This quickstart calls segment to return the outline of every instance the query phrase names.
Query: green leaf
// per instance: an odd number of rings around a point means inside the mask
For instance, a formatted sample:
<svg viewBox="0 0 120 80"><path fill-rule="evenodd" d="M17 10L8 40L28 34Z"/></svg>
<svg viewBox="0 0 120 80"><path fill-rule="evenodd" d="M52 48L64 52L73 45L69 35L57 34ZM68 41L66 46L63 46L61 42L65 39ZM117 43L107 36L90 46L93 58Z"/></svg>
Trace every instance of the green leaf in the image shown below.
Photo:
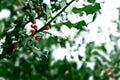
<svg viewBox="0 0 120 80"><path fill-rule="evenodd" d="M35 23L35 18L34 20L35 14L32 12L26 11L26 12L29 17L31 22L34 23Z"/></svg>
<svg viewBox="0 0 120 80"><path fill-rule="evenodd" d="M91 14L93 14L101 9L100 4L98 3L93 4L95 5L88 5L82 8L78 8L74 7L72 10L75 14L79 13L80 15L83 11L84 12L88 15Z"/></svg>
<svg viewBox="0 0 120 80"><path fill-rule="evenodd" d="M83 29L84 26L87 26L86 22L83 20L79 22L75 25L75 28L79 29Z"/></svg>
<svg viewBox="0 0 120 80"><path fill-rule="evenodd" d="M97 16L97 14L96 12L93 16L92 22L94 22Z"/></svg>
<svg viewBox="0 0 120 80"><path fill-rule="evenodd" d="M95 49L101 50L105 53L107 53L107 50L104 45L99 46L95 47Z"/></svg>
<svg viewBox="0 0 120 80"><path fill-rule="evenodd" d="M2 26L2 22L0 22L0 39L4 37L4 27Z"/></svg>
<svg viewBox="0 0 120 80"><path fill-rule="evenodd" d="M86 0L90 3L93 3L97 0Z"/></svg>
<svg viewBox="0 0 120 80"><path fill-rule="evenodd" d="M75 6L72 10L72 13L73 11L76 15L77 13L81 14L83 10L81 9L83 8L77 8Z"/></svg>
<svg viewBox="0 0 120 80"><path fill-rule="evenodd" d="M80 61L84 58L82 56L78 55L78 58Z"/></svg>
<svg viewBox="0 0 120 80"><path fill-rule="evenodd" d="M64 23L62 23L70 28L74 27L74 25L69 21L68 21Z"/></svg>
<svg viewBox="0 0 120 80"><path fill-rule="evenodd" d="M99 52L97 51L95 51L91 54L98 56L99 54Z"/></svg>
<svg viewBox="0 0 120 80"><path fill-rule="evenodd" d="M65 40L63 39L61 39L60 43L61 47L65 47L63 48L67 47L65 45Z"/></svg>
<svg viewBox="0 0 120 80"><path fill-rule="evenodd" d="M84 26L87 26L86 22L83 20L79 22L74 24L69 21L68 21L64 23L62 23L70 28L74 27L75 28L79 29L83 29Z"/></svg>

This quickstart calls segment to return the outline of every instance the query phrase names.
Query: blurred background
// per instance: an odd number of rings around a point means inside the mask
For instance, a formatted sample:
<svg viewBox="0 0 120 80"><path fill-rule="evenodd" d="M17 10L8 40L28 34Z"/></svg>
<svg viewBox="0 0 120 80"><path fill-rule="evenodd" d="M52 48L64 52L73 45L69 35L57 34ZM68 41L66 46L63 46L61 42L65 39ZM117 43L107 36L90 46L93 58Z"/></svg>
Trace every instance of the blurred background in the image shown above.
<svg viewBox="0 0 120 80"><path fill-rule="evenodd" d="M104 80L120 80L120 71L119 73L120 67L120 38L119 40L120 34L120 2L119 0L78 0L77 2L73 2L66 10L51 23L51 29L47 31L43 32L46 34L41 33L37 35L39 35L43 37L40 42L36 42L32 39L28 37L28 40L33 40L32 44L34 44L31 48L33 47L34 50L30 49L34 52L30 52L28 48L22 49L27 46L26 45L16 51L17 56L17 58L19 53L30 53L30 55L28 54L21 54L17 60L16 58L13 64L8 61L1 61L0 69L1 79L2 80L27 80L25 79L32 80L54 80L52 79L59 80L99 80L97 79ZM63 6L66 5L64 1L68 2L67 3L71 1L71 0L40 0L47 5L47 7L46 14L48 18L47 21L42 18L41 19L37 19L35 20L37 25L39 29L44 26L45 22L49 21L49 16L52 17L50 16L54 17L57 12L52 13L52 8L51 3L55 1L59 3L59 1L63 2L63 3L59 5ZM76 14L73 10L74 7L79 8L83 7L86 5L93 5L96 3L100 3L101 8L99 12L95 14L90 14L88 15L84 13L80 14L82 15L81 17L79 13ZM4 21L9 21L9 19L12 14L11 10L5 8L1 8L0 13L0 29L1 35L5 28L6 27ZM87 26L83 28L85 29L80 30L77 28L73 27L69 27L70 24L76 25L80 20L84 20ZM23 26L25 30L27 35L30 35L32 30L30 26L33 23L31 22L28 23ZM37 57L35 58L36 62L32 62L31 55L36 54L38 55L39 49L39 47L41 51L40 54L45 53L45 56L41 58ZM2 46L5 41L6 37L2 35L0 42L1 47L0 48L1 55L3 50ZM38 71L43 71L43 75L38 72L37 71L38 66L41 67L45 67L45 69L38 69ZM14 71L18 71L18 75L16 74L20 78L12 77L15 75ZM70 21L69 25L66 25L68 23L65 23L66 19ZM9 70L2 71L4 70L4 66L8 67ZM26 71L24 71L24 68L26 69L30 66L33 66ZM52 58L47 55L52 52ZM31 74L27 74L27 72L29 72L32 67L32 69ZM13 30L13 28L9 28L8 32ZM5 66L7 65L1 66L5 63L9 64L10 65ZM39 61L40 59L42 64L38 65ZM21 61L28 65L22 65ZM28 75L32 75L33 77L28 78ZM61 44L57 44L57 40L58 38L58 42ZM25 72L26 75L23 76L24 72ZM5 74L9 75L8 78ZM19 15L20 17L20 13L16 13ZM41 43L41 46L37 45ZM93 1L93 3L89 3L90 1L92 2ZM19 18L14 16L14 17L16 18L14 19ZM27 44L27 39L25 43ZM44 44L42 46L42 43L46 43ZM18 1L16 0L15 1L14 3ZM30 57L30 60L27 58ZM72 76L73 77L68 77L68 76ZM0 1L1 3L2 5L2 1ZM61 25L61 24L65 24L65 25ZM21 32L22 34L25 32ZM25 60L23 59L25 56ZM34 0L30 0L33 1L34 3ZM83 26L85 26L84 23ZM41 78L38 77L41 76ZM2 26L4 25L5 27ZM33 65L31 64L34 63Z"/></svg>

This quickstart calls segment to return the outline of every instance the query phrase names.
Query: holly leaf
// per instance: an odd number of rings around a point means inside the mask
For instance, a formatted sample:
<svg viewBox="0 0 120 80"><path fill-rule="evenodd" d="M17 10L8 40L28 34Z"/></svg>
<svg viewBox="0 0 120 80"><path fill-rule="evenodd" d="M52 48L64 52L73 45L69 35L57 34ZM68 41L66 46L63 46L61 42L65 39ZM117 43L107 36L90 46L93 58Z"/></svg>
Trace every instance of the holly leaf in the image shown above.
<svg viewBox="0 0 120 80"><path fill-rule="evenodd" d="M62 23L70 28L74 27L73 23L72 23L69 21L68 21L64 23Z"/></svg>
<svg viewBox="0 0 120 80"><path fill-rule="evenodd" d="M93 16L92 22L94 22L97 16L97 14L96 12Z"/></svg>
<svg viewBox="0 0 120 80"><path fill-rule="evenodd" d="M78 29L83 29L84 26L87 26L86 22L83 20L81 21L77 23L76 23L74 27Z"/></svg>
<svg viewBox="0 0 120 80"><path fill-rule="evenodd" d="M84 58L82 56L78 55L79 62L80 61Z"/></svg>
<svg viewBox="0 0 120 80"><path fill-rule="evenodd" d="M93 3L97 0L86 0L90 3Z"/></svg>
<svg viewBox="0 0 120 80"><path fill-rule="evenodd" d="M101 7L99 3L95 3L94 5L88 5L82 8L78 8L74 7L72 10L75 14L80 13L78 14L82 14L82 12L85 12L87 15L92 14L93 14L101 9Z"/></svg>
<svg viewBox="0 0 120 80"><path fill-rule="evenodd" d="M107 53L107 48L106 50L105 45L100 45L102 46L98 46L94 48L102 51L105 53Z"/></svg>

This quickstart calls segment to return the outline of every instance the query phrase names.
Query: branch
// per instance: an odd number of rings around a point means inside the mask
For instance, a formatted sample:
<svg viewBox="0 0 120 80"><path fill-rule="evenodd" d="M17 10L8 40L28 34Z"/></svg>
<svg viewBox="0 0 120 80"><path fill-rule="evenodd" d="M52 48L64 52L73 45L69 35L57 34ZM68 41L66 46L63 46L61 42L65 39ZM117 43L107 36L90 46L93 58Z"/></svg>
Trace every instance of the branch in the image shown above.
<svg viewBox="0 0 120 80"><path fill-rule="evenodd" d="M35 34L31 35L32 36L41 31L48 25L57 17L68 7L71 3L75 1L76 0L73 0L67 4L61 11L57 14L48 22L41 28L38 30L37 30Z"/></svg>

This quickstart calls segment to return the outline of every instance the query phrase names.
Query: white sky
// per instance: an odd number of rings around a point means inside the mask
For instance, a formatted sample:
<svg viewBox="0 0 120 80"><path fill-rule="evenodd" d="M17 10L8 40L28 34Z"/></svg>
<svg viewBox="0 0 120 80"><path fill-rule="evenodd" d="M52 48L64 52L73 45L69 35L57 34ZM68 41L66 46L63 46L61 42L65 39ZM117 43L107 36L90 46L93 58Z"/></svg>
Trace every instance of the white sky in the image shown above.
<svg viewBox="0 0 120 80"><path fill-rule="evenodd" d="M115 35L120 36L120 34L115 31L117 31L116 26L117 28L117 24L116 23L112 23L111 21L116 20L118 20L118 14L119 14L117 9L116 8L120 7L120 0L104 0L106 2L102 4L101 5L102 9L101 10L102 14L100 16L99 14L95 22L90 24L88 27L88 28L90 31L90 33L83 32L83 36L84 36L87 43L91 41L95 41L96 43L96 45L100 45L102 43L107 43L106 47L108 50L108 54L112 48L113 50L113 44L115 43L110 42L109 37L109 33L111 33ZM54 53L55 58L59 59L63 59L65 54L66 56L67 54L68 59L70 59L70 54L68 50L66 49L56 49L56 51ZM71 36L74 32L75 32L77 31L73 29L71 30L70 31L70 33L68 30L70 29L65 30L64 28L63 31L64 29L64 34L69 35L70 35L71 32ZM79 51L81 52L77 53L83 56L85 56L85 52L84 54L85 49L83 48L85 47L84 44L81 49L80 47ZM72 52L70 53L73 54L74 58L74 60L78 62L79 63L80 63L79 61L76 53ZM102 29L103 33L97 33L98 29L99 26ZM91 15L86 18L84 19L89 22L90 22L91 18ZM73 15L71 16L70 17L71 21L74 22L75 18L74 18L75 16ZM79 3L75 4L80 6L80 3L82 3L82 0L80 0ZM78 37L77 42L80 42L81 40L81 38L79 38ZM99 2L103 2L103 0L97 0ZM105 58L109 59L108 57ZM79 65L80 66L82 64L79 64ZM68 10L70 10L69 7ZM91 66L92 68L94 67L92 66ZM71 4L73 5L74 5L74 4ZM120 44L120 41L119 42ZM58 53L59 52L61 53Z"/></svg>

